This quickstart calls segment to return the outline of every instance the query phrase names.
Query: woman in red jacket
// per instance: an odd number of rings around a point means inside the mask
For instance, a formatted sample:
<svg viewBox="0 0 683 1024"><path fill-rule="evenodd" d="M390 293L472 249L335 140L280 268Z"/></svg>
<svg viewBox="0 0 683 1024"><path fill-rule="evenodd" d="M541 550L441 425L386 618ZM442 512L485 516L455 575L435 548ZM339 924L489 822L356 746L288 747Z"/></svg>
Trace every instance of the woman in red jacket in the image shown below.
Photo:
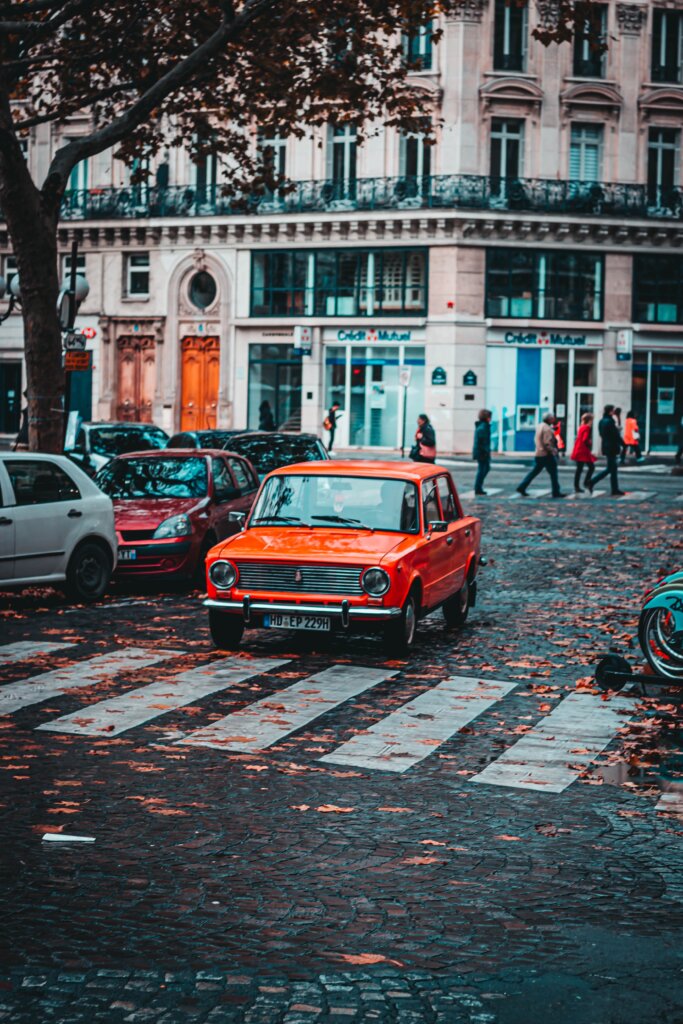
<svg viewBox="0 0 683 1024"><path fill-rule="evenodd" d="M594 470L596 459L592 452L592 435L593 415L589 413L584 413L581 418L581 423L576 438L571 457L576 464L574 487L575 493L583 493L585 489L581 485L581 479L584 467L587 467L587 474L585 480L585 485L589 490Z"/></svg>

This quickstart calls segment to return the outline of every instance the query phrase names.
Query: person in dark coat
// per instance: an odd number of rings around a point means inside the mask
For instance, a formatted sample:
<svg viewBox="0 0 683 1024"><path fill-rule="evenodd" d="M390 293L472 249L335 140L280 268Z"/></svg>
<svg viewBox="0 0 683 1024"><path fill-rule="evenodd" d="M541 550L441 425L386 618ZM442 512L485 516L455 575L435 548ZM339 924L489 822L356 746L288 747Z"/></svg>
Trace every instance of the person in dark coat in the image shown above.
<svg viewBox="0 0 683 1024"><path fill-rule="evenodd" d="M417 423L417 430L415 436L415 443L411 450L410 456L413 461L429 463L434 464L436 457L436 440L434 428L425 412L418 416Z"/></svg>
<svg viewBox="0 0 683 1024"><path fill-rule="evenodd" d="M332 451L335 436L338 417L340 406L339 402L333 402L324 421L323 425L329 432L328 452Z"/></svg>
<svg viewBox="0 0 683 1024"><path fill-rule="evenodd" d="M266 431L273 431L276 429L273 414L270 404L267 400L263 400L259 407L259 430Z"/></svg>
<svg viewBox="0 0 683 1024"><path fill-rule="evenodd" d="M592 481L586 483L591 492L600 481L609 475L611 483L611 492L613 496L619 496L625 493L619 489L618 474L618 461L622 445L621 434L614 417L614 405L606 405L598 427L602 443L602 454L606 456L607 464L605 469L593 477Z"/></svg>
<svg viewBox="0 0 683 1024"><path fill-rule="evenodd" d="M478 469L474 486L475 495L484 496L486 493L483 488L484 481L490 470L491 462L491 421L492 415L490 410L484 409L479 411L478 418L475 424L474 440L472 458L478 462Z"/></svg>

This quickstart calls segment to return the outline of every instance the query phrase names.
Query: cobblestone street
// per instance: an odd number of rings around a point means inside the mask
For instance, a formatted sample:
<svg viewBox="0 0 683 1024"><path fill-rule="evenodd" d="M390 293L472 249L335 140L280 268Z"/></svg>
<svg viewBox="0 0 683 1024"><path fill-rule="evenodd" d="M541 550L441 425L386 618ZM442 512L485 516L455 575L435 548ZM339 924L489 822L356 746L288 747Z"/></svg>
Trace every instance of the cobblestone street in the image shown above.
<svg viewBox="0 0 683 1024"><path fill-rule="evenodd" d="M421 623L415 655L387 661L376 638L295 636L277 631L247 631L242 652L232 658L213 649L199 592L138 592L116 588L97 607L73 607L51 589L0 595L0 740L3 904L0 1020L20 1024L67 1024L378 1021L490 1024L680 1024L683 1020L683 818L674 805L681 786L680 693L647 684L605 696L591 681L598 657L612 650L643 670L635 633L642 594L663 572L682 568L681 478L646 471L623 476L628 500L514 498L522 468L507 465L490 474L491 498L464 501L482 520L484 557L476 606L463 630L447 630L440 612ZM472 469L453 468L462 495L473 485ZM44 841L49 833L95 838L92 843ZM340 692L324 698L331 678Z"/></svg>

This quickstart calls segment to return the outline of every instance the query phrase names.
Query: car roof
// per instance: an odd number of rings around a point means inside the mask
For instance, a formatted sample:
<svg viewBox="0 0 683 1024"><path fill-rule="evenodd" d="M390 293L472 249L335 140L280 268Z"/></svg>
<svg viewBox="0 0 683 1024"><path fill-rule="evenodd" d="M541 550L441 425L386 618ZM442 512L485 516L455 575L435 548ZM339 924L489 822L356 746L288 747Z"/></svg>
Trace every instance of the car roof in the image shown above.
<svg viewBox="0 0 683 1024"><path fill-rule="evenodd" d="M94 428L101 429L113 429L120 430L124 428L130 428L136 430L152 430L167 434L164 429L155 424L139 422L123 421L94 421L90 422L83 422L80 424L81 428L90 429Z"/></svg>
<svg viewBox="0 0 683 1024"><path fill-rule="evenodd" d="M227 453L222 449L198 448L166 448L162 449L155 449L143 450L123 453L115 457L118 459L137 457L154 458L181 458L213 456L223 456Z"/></svg>
<svg viewBox="0 0 683 1024"><path fill-rule="evenodd" d="M232 438L231 441L236 440L241 440L245 438L256 438L263 439L277 437L320 441L316 434L310 433L289 432L279 431L245 431Z"/></svg>
<svg viewBox="0 0 683 1024"><path fill-rule="evenodd" d="M376 476L385 476L389 478L417 482L439 473L448 473L448 468L433 464L395 461L363 460L322 460L315 462L303 462L275 469L270 475L284 475L293 470L305 469L307 473L319 475Z"/></svg>
<svg viewBox="0 0 683 1024"><path fill-rule="evenodd" d="M15 451L10 450L0 451L0 459L18 459L22 460L27 459L31 460L50 459L54 459L64 464L69 467L73 467L76 464L64 454L59 453L41 452L32 452L19 450Z"/></svg>

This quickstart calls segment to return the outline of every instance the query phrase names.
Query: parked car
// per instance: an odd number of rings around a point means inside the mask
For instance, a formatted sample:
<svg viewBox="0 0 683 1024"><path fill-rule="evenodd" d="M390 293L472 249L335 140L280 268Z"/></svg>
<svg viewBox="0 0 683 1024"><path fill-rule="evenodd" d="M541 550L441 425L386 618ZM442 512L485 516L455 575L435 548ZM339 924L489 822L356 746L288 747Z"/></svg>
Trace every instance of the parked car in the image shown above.
<svg viewBox="0 0 683 1024"><path fill-rule="evenodd" d="M206 431L187 431L174 434L167 443L167 448L204 449L217 449L228 448L230 439L245 432L241 430L208 430Z"/></svg>
<svg viewBox="0 0 683 1024"><path fill-rule="evenodd" d="M232 437L224 447L248 459L262 479L270 472L281 467L303 462L323 460L329 461L330 457L324 445L316 435L306 433L300 434L277 432L250 432Z"/></svg>
<svg viewBox="0 0 683 1024"><path fill-rule="evenodd" d="M118 455L134 451L161 449L167 445L168 439L167 433L153 424L124 422L96 422L82 424L78 431L73 448L65 450L65 454L90 475L93 476L113 458Z"/></svg>
<svg viewBox="0 0 683 1024"><path fill-rule="evenodd" d="M0 454L0 587L52 583L63 585L69 596L78 601L92 601L101 598L107 588L117 558L117 544L112 503L85 473L64 456L9 452Z"/></svg>
<svg viewBox="0 0 683 1024"><path fill-rule="evenodd" d="M463 623L476 599L477 571L480 560L480 520L464 514L449 471L431 464L351 461L320 462L278 469L265 480L243 531L211 549L207 559L207 601L211 634L216 646L230 651L239 647L244 627L300 629L329 633L333 629L380 627L390 653L408 650L413 644L418 620L440 607L449 626Z"/></svg>
<svg viewBox="0 0 683 1024"><path fill-rule="evenodd" d="M117 457L97 475L95 482L113 500L118 544L117 578L162 575L204 581L204 557L213 544L239 529L239 524L230 520L230 512L247 513L251 508L258 486L255 472L246 460L220 450L166 450L142 452Z"/></svg>

